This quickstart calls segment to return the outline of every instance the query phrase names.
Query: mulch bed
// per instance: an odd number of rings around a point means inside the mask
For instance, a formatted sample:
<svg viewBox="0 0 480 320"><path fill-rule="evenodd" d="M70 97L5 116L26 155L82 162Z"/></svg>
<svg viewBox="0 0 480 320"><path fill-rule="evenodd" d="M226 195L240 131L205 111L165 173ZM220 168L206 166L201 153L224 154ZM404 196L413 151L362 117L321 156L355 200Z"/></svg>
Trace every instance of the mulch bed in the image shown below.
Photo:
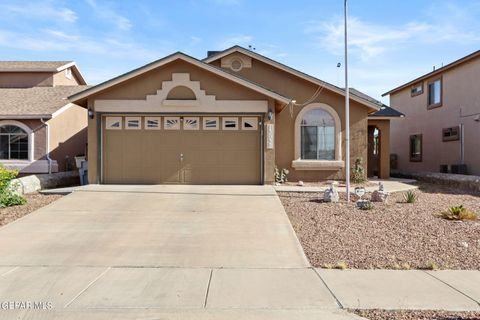
<svg viewBox="0 0 480 320"><path fill-rule="evenodd" d="M313 266L329 268L334 267L338 264L351 268L366 269L380 268L387 269L435 269L473 269L480 270L480 220L461 222L445 220L434 215L452 206L462 205L480 215L480 194L470 194L440 186L421 183L416 204L407 204L403 198L403 193L390 194L389 204L375 203L374 209L367 211L356 209L354 203L346 203L345 200L335 204L321 202L323 194L299 193L279 193L280 198L305 251ZM345 193L340 195L345 199Z"/></svg>
<svg viewBox="0 0 480 320"><path fill-rule="evenodd" d="M45 206L62 197L62 195L45 195L37 193L24 195L28 202L25 205L8 207L6 208L0 208L0 227L14 221L40 208Z"/></svg>
<svg viewBox="0 0 480 320"><path fill-rule="evenodd" d="M422 310L418 311L398 311L376 310L349 310L349 311L367 319L374 320L480 320L480 312L458 312L436 311L426 311Z"/></svg>

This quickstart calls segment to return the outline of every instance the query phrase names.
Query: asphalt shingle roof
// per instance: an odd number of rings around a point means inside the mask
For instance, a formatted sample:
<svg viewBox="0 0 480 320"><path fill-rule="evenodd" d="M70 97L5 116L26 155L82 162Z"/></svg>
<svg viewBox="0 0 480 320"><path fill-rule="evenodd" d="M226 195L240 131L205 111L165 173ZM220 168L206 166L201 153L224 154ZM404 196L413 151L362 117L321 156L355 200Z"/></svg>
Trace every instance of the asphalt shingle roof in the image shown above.
<svg viewBox="0 0 480 320"><path fill-rule="evenodd" d="M7 117L16 118L14 117L28 116L30 117L51 115L52 114L59 109L69 103L67 97L78 92L85 90L89 86L57 86L53 87L14 88L0 88L0 117L4 118Z"/></svg>
<svg viewBox="0 0 480 320"><path fill-rule="evenodd" d="M54 72L59 68L63 66L72 62L73 61L0 61L0 72L11 72L28 71L30 70L35 71Z"/></svg>

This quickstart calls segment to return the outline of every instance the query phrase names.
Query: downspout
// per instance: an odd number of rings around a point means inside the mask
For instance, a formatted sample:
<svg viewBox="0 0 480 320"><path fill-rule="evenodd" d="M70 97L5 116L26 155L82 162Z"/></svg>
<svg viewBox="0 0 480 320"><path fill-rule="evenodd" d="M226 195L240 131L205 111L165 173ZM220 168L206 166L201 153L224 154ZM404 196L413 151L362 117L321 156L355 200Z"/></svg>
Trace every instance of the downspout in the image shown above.
<svg viewBox="0 0 480 320"><path fill-rule="evenodd" d="M52 172L52 160L50 157L50 126L47 120L47 122L46 123L42 117L40 120L46 127L46 156L48 163L48 173L51 174Z"/></svg>

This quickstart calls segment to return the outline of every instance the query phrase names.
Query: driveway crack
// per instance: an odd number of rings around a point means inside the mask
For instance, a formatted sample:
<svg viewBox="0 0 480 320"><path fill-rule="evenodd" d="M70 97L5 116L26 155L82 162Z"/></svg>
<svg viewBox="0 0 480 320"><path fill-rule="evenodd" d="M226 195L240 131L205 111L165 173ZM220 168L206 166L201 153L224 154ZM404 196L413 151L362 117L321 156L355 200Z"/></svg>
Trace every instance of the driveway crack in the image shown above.
<svg viewBox="0 0 480 320"><path fill-rule="evenodd" d="M69 307L76 299L86 291L96 282L108 272L111 268L112 267L109 267L107 268L93 280L82 290L69 301L64 307L65 308Z"/></svg>
<svg viewBox="0 0 480 320"><path fill-rule="evenodd" d="M204 308L206 308L207 304L208 297L210 288L211 281L213 273L213 269L211 269L211 270L208 283L205 297L204 304Z"/></svg>

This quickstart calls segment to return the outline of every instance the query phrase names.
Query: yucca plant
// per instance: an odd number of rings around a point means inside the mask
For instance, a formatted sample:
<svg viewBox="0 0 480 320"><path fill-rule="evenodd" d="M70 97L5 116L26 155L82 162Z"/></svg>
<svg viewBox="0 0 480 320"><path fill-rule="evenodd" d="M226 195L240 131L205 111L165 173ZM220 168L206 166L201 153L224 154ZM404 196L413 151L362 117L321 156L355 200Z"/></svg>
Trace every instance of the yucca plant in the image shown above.
<svg viewBox="0 0 480 320"><path fill-rule="evenodd" d="M405 201L408 203L412 203L412 204L416 202L418 198L417 194L414 191L410 190L406 192L405 192L403 196Z"/></svg>
<svg viewBox="0 0 480 320"><path fill-rule="evenodd" d="M441 213L440 216L445 219L450 220L476 220L478 215L474 212L469 210L461 205L459 206L455 206L451 207L446 211Z"/></svg>

